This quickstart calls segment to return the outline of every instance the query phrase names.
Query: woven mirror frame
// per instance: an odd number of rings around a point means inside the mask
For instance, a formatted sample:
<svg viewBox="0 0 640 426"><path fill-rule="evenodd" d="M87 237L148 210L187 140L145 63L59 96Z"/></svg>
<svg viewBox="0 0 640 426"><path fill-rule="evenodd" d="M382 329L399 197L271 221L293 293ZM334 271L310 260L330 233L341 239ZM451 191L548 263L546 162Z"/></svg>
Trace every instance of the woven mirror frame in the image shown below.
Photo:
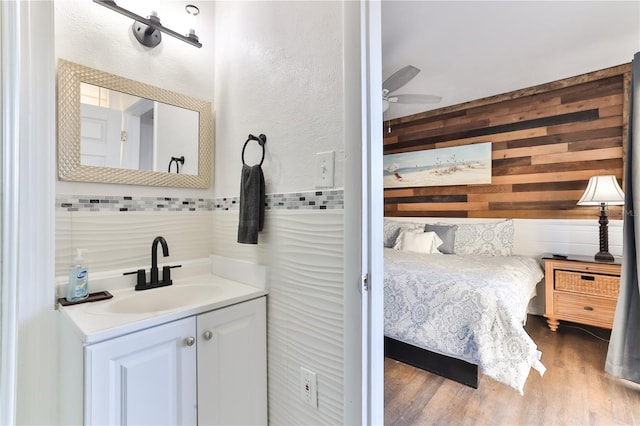
<svg viewBox="0 0 640 426"><path fill-rule="evenodd" d="M58 101L57 117L58 145L58 175L61 180L72 181L191 188L209 188L211 184L212 166L213 122L210 102L200 100L181 94L63 60L58 61L57 91ZM82 165L80 159L81 148L80 83L86 83L199 112L199 134L198 175L175 174L163 172L126 169Z"/></svg>

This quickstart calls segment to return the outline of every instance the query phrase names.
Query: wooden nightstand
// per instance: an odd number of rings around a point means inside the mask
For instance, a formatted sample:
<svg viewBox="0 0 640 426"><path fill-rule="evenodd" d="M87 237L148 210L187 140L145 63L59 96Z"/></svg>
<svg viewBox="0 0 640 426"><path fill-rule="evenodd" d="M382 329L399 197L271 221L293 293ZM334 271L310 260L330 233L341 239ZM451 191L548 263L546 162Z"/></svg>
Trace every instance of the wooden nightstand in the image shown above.
<svg viewBox="0 0 640 426"><path fill-rule="evenodd" d="M621 259L617 257L613 263L596 262L592 257L580 256L569 256L565 259L557 258L550 255L543 257L545 264L545 300L546 304L545 313L549 327L552 331L556 331L559 325L559 320L563 320L611 329L619 291L621 264Z"/></svg>

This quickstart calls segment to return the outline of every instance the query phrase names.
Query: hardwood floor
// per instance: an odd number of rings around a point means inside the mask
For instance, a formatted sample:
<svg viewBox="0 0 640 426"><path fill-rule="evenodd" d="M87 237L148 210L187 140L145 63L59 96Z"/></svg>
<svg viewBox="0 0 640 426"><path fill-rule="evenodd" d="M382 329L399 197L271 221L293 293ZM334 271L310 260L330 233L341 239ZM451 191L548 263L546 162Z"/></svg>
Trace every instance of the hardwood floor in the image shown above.
<svg viewBox="0 0 640 426"><path fill-rule="evenodd" d="M574 324L562 322L557 332L551 332L546 325L545 318L530 315L526 328L542 352L542 362L548 368L543 378L533 369L524 388L524 396L520 396L518 392L481 374L477 390L387 358L385 362L385 425L612 425L616 424L640 425L640 385L612 377L603 371L608 344L580 330L568 327ZM608 332L602 329L580 326L608 339Z"/></svg>

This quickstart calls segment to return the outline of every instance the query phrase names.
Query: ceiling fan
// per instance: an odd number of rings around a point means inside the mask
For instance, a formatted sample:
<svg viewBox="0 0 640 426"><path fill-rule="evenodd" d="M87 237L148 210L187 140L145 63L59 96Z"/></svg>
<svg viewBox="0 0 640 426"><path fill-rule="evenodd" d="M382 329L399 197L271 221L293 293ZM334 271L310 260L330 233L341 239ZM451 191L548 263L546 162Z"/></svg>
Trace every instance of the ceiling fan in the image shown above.
<svg viewBox="0 0 640 426"><path fill-rule="evenodd" d="M382 87L383 112L386 112L389 108L391 103L414 104L427 104L440 102L442 97L433 95L415 94L402 94L392 95L392 93L404 86L416 76L421 70L411 65L408 65L397 71L384 81Z"/></svg>

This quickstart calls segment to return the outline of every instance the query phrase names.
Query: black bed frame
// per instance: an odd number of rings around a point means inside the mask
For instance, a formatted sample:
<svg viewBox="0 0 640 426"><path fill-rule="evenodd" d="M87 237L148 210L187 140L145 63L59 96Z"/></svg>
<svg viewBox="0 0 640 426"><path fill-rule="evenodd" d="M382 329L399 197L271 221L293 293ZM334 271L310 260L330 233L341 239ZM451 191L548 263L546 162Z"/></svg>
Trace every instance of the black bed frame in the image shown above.
<svg viewBox="0 0 640 426"><path fill-rule="evenodd" d="M446 356L423 349L385 336L384 338L385 356L455 381L477 389L478 385L478 366L464 361Z"/></svg>

